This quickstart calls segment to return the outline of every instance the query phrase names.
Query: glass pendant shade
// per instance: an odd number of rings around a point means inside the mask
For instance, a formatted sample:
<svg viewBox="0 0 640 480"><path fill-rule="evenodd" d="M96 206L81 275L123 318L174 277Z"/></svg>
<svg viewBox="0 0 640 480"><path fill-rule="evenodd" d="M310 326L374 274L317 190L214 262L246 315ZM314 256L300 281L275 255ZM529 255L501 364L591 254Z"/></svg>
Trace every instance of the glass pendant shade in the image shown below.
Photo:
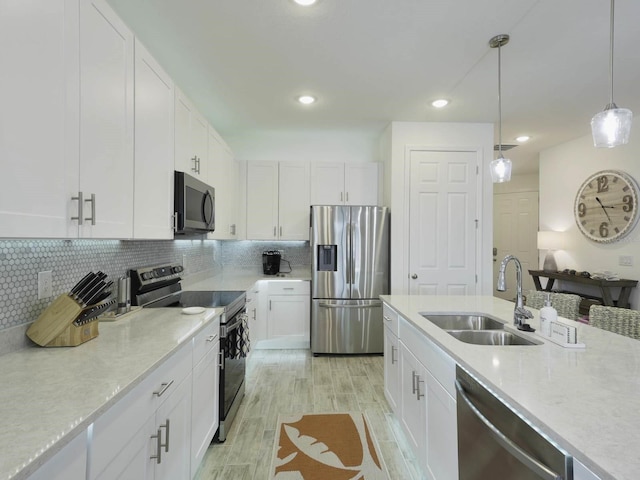
<svg viewBox="0 0 640 480"><path fill-rule="evenodd" d="M505 158L501 156L497 159L493 160L490 164L490 171L493 183L501 183L510 181L511 177L512 164L511 160Z"/></svg>
<svg viewBox="0 0 640 480"><path fill-rule="evenodd" d="M627 144L629 140L633 116L631 110L624 108L619 108L614 104L609 104L604 110L594 115L591 121L592 134L595 147L602 148L612 148L621 145Z"/></svg>

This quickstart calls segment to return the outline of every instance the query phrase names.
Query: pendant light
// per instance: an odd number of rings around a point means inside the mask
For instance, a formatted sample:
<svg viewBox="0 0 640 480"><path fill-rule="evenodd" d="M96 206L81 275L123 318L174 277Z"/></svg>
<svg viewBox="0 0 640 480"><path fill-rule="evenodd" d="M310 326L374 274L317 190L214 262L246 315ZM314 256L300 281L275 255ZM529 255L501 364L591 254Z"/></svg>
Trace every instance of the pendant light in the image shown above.
<svg viewBox="0 0 640 480"><path fill-rule="evenodd" d="M493 183L501 183L510 181L511 177L512 161L504 158L502 152L502 127L501 104L501 47L505 45L509 42L509 35L505 34L500 34L490 39L489 44L490 48L498 48L498 99L499 121L499 129L498 158L494 160L490 163L490 170Z"/></svg>
<svg viewBox="0 0 640 480"><path fill-rule="evenodd" d="M632 119L632 111L626 108L618 108L613 99L613 63L614 41L614 6L615 0L611 0L610 13L610 51L609 68L610 100L603 110L595 115L591 121L592 134L595 147L604 148L611 148L628 143L630 134Z"/></svg>

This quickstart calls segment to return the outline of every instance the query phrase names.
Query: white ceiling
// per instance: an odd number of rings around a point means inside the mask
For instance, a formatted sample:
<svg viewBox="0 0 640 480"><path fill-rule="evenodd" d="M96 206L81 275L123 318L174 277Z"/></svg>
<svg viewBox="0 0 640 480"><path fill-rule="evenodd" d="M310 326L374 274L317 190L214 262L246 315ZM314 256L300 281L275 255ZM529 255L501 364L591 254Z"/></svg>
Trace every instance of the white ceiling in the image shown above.
<svg viewBox="0 0 640 480"><path fill-rule="evenodd" d="M527 133L534 139L507 152L514 163L514 173L536 173L538 151L590 133L589 119L609 102L609 0L319 0L315 6L301 7L289 0L108 0L223 137L239 138L244 134L311 129L351 129L377 134L391 121L497 122L497 51L488 46L489 38L505 32L512 38L502 50L503 144L513 144L517 135ZM615 22L614 101L640 114L640 0L617 0ZM317 105L304 107L294 101L301 92L318 96ZM431 100L442 97L451 98L450 106L439 111L430 106Z"/></svg>

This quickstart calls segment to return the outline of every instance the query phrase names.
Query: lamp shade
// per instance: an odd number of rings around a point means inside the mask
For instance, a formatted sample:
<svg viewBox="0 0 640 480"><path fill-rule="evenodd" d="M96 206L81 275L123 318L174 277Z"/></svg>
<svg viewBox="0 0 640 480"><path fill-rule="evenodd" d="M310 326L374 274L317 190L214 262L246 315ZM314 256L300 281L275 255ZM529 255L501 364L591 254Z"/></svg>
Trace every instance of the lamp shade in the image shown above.
<svg viewBox="0 0 640 480"><path fill-rule="evenodd" d="M510 181L511 175L512 164L511 160L500 157L494 160L490 164L490 171L493 183L501 183Z"/></svg>
<svg viewBox="0 0 640 480"><path fill-rule="evenodd" d="M565 236L564 232L552 231L539 231L537 234L537 246L539 250L561 250L565 248Z"/></svg>
<svg viewBox="0 0 640 480"><path fill-rule="evenodd" d="M631 110L624 108L617 108L616 104L612 104L594 116L591 121L592 134L595 147L602 148L612 148L619 145L627 144L629 140L633 116Z"/></svg>

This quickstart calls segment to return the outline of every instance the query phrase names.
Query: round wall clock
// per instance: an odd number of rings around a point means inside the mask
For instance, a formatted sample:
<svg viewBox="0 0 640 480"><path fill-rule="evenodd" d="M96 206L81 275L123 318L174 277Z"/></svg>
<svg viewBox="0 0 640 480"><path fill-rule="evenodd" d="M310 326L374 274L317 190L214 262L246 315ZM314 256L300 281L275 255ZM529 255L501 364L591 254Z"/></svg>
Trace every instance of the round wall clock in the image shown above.
<svg viewBox="0 0 640 480"><path fill-rule="evenodd" d="M587 178L578 191L575 199L574 212L577 225L580 231L590 240L601 243L610 243L621 239L631 232L638 220L638 185L634 179L624 172L612 170L605 170L596 173Z"/></svg>

